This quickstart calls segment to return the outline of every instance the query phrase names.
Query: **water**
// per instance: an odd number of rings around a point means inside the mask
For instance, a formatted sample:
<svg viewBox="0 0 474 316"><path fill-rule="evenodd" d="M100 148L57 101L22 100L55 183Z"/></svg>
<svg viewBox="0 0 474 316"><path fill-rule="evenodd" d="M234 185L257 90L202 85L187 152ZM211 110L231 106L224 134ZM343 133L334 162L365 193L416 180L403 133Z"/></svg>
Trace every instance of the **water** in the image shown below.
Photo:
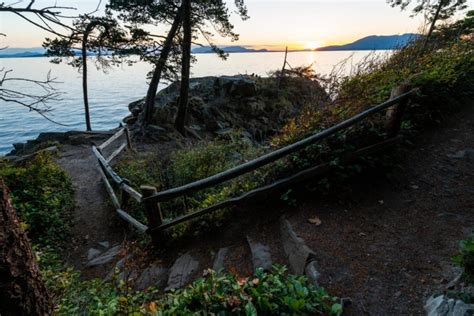
<svg viewBox="0 0 474 316"><path fill-rule="evenodd" d="M13 59L0 59L0 68L12 69L11 77L21 77L40 80L45 79L48 72L60 82L54 86L62 93L61 100L50 103L52 110L49 115L52 119L68 126L61 126L48 121L37 114L19 105L5 102L0 100L0 154L5 154L12 149L12 143L23 142L37 137L39 133L49 131L85 130L83 107L81 74L75 69L65 64L56 65L49 62L48 58L15 58ZM131 67L123 66L114 68L105 73L96 69L91 59L89 66L89 98L92 126L93 130L104 130L117 127L123 118L129 114L127 105L131 102L143 97L146 93L147 85L146 75L152 67L148 64L141 62L135 64ZM210 54L196 55L198 61L193 65L192 74L195 77L214 75L257 74L263 76L267 75L269 71L282 68L284 53L236 53L229 56L228 60L222 61L217 56ZM296 52L288 54L288 61L292 67L312 64L316 71L323 74L328 74L337 63L351 56L353 64L362 59L369 52ZM2 88L10 88L27 92L34 92L38 90L23 81L15 84L7 83ZM166 86L161 84L160 89Z"/></svg>

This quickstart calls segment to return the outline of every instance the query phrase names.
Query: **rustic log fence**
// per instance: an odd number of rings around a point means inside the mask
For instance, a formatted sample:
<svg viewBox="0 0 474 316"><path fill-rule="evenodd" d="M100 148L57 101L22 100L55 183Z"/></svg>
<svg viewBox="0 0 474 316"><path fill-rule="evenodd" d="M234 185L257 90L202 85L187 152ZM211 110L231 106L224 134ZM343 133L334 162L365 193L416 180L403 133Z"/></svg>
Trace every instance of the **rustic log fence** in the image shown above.
<svg viewBox="0 0 474 316"><path fill-rule="evenodd" d="M329 171L333 168L329 163L323 164L306 169L286 178L280 179L272 183L247 192L238 197L231 198L206 208L176 218L165 222L160 206L161 203L198 191L215 186L249 173L325 139L360 122L370 116L388 109L387 114L387 140L357 150L341 158L343 162L347 163L362 156L377 152L395 144L400 140L399 133L402 121L402 117L410 98L417 93L417 89L412 89L408 86L401 86L395 89L388 101L372 107L344 121L304 139L212 176L178 187L159 192L155 187L141 186L141 194L131 187L126 179L122 179L113 169L110 165L111 160L115 158L125 147L132 149L128 128L123 128L101 145L92 149L99 162L101 174L108 192L117 211L118 215L140 231L149 233L155 243L159 241L159 237L163 230L182 223L227 207L232 207L256 197L265 195L277 189L281 189ZM126 206L130 197L143 204L148 221L148 226L140 223L123 210ZM128 137L126 143L121 145L106 159L102 154L102 150L118 139L124 134ZM121 191L122 201L119 201L110 183L109 177Z"/></svg>

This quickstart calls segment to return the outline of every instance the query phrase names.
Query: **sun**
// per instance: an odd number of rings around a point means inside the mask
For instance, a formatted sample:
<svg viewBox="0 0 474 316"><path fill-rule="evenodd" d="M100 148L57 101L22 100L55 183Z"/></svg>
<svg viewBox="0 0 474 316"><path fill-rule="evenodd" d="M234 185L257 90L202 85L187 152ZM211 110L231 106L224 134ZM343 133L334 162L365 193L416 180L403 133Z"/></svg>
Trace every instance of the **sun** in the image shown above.
<svg viewBox="0 0 474 316"><path fill-rule="evenodd" d="M310 50L314 50L322 46L322 43L319 41L311 40L313 41L306 41L304 45L304 48Z"/></svg>

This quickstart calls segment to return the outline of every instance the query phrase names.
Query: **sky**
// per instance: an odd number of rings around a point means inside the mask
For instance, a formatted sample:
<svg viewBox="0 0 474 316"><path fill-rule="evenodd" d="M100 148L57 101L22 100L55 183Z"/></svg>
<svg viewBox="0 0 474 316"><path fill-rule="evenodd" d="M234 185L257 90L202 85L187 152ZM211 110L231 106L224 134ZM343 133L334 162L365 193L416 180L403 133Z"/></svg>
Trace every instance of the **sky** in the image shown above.
<svg viewBox="0 0 474 316"><path fill-rule="evenodd" d="M246 0L249 12L250 19L245 21L240 20L236 15L232 17L236 32L240 34L240 41L231 43L228 39L215 37L215 42L220 45L238 45L272 49L283 49L286 45L291 49L311 49L323 46L348 43L368 35L387 35L408 33L419 31L423 24L423 16L410 17L410 10L402 11L398 8L393 8L388 5L385 0ZM44 38L51 35L33 26L26 21L10 13L0 13L0 33L4 33L8 36L0 39L0 47L40 47ZM36 0L35 7L41 7L57 3L58 5L75 7L78 11L69 11L74 14L93 11L97 6L99 0ZM474 0L468 0L468 4L471 10L474 6ZM6 4L17 2L19 0L6 0ZM102 8L107 0L102 0ZM232 0L227 0L232 8ZM23 0L23 4L27 4L28 0Z"/></svg>

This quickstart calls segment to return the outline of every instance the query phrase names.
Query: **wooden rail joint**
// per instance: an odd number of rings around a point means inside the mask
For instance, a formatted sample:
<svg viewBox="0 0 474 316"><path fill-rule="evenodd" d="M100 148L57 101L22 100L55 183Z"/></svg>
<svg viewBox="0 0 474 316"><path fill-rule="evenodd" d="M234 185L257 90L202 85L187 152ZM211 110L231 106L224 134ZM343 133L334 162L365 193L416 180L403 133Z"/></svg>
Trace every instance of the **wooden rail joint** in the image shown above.
<svg viewBox="0 0 474 316"><path fill-rule="evenodd" d="M388 109L386 115L387 119L388 119L386 127L388 137L393 137L397 135L400 131L404 113L406 109L409 102L409 98L405 98L398 103ZM391 92L390 101L412 90L412 86L408 84L403 84L394 88Z"/></svg>
<svg viewBox="0 0 474 316"><path fill-rule="evenodd" d="M148 221L149 232L151 236L152 240L154 244L158 244L160 238L161 232L152 229L162 225L163 221L163 216L161 210L160 204L152 200L147 198L157 194L157 188L150 186L146 186L142 185L140 189L142 193L143 199L142 199Z"/></svg>

